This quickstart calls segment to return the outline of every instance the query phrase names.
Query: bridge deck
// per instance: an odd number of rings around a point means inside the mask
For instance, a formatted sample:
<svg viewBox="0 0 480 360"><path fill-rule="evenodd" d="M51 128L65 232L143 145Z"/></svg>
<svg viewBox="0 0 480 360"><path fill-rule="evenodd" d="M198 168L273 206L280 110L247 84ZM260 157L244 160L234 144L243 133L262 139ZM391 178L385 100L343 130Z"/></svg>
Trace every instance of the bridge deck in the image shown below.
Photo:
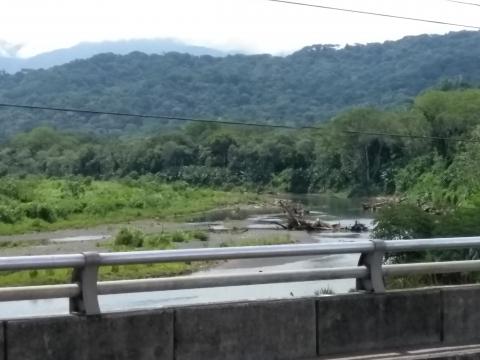
<svg viewBox="0 0 480 360"><path fill-rule="evenodd" d="M385 351L376 353L333 356L318 357L310 360L391 360L462 360L480 360L480 344L474 344L476 345L455 346L441 347L419 348L407 350L397 350Z"/></svg>

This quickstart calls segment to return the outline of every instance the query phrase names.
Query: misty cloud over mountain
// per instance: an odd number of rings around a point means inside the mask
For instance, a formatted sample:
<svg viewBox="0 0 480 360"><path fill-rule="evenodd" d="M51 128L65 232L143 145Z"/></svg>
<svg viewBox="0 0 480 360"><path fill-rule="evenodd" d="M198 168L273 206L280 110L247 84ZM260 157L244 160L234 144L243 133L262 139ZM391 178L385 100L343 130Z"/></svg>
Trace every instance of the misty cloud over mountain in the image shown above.
<svg viewBox="0 0 480 360"><path fill-rule="evenodd" d="M0 69L8 73L14 73L23 69L45 69L55 66L64 64L74 60L82 59L86 59L101 53L112 53L120 55L125 55L137 51L149 54L162 54L170 52L176 52L199 56L202 55L209 55L217 57L222 57L229 53L216 49L186 44L176 40L170 39L142 39L138 40L110 41L95 43L82 43L70 48L56 50L49 52L40 54L33 57L23 59L16 56L23 45L11 44L0 39Z"/></svg>

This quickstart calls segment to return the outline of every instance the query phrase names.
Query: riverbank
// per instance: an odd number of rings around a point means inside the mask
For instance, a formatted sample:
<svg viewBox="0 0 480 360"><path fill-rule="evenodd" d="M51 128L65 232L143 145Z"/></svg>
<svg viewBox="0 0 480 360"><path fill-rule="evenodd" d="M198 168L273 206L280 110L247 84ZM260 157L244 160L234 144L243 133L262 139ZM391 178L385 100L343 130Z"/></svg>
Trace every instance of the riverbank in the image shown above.
<svg viewBox="0 0 480 360"><path fill-rule="evenodd" d="M354 241L361 234L347 233L309 233L302 231L285 231L268 224L269 221L285 222L285 217L278 208L253 204L212 210L187 216L184 222L173 222L154 219L138 220L110 225L102 225L79 229L69 229L0 237L0 256L75 253L86 251L96 251L101 252L161 249L272 245L294 243L313 243L321 241ZM322 266L315 258L254 259L250 261L229 261L225 262L164 264L102 268L100 276L103 280L187 275L192 273L237 268L244 270L267 267L286 266L290 263L293 268L308 266ZM358 201L327 196L310 194L290 196L295 200L300 201L311 210L310 216L337 224L350 225L356 220L364 221ZM68 270L51 271L44 271L0 274L0 286L33 285L68 282L71 274ZM115 236L124 228L140 230L145 238L141 246L119 247L114 244ZM151 239L160 236L159 242ZM164 242L164 238L169 238L169 242Z"/></svg>
<svg viewBox="0 0 480 360"><path fill-rule="evenodd" d="M143 219L168 220L181 219L186 216L221 207L261 203L261 195L237 191L223 191L204 188L191 187L184 184L165 184L152 179L144 178L138 180L94 181L90 179L60 179L30 178L22 179L7 178L0 185L0 235L23 234L31 232L53 231L61 229L88 228L96 225L121 223Z"/></svg>
<svg viewBox="0 0 480 360"><path fill-rule="evenodd" d="M124 252L135 251L179 249L193 247L208 247L212 245L221 247L270 245L289 244L297 242L297 237L286 234L275 234L268 232L261 236L251 234L240 238L227 240L223 239L219 245L219 238L209 239L209 234L198 230L183 231L179 230L167 232L145 234L138 229L128 228L123 228L114 239L102 239L102 241L86 240L79 242L66 242L69 252L78 252L78 247L86 247L83 251L91 250L109 252L120 251ZM110 266L101 267L99 273L99 280L105 280L135 279L186 275L203 270L209 269L220 263L219 261L186 262L140 265ZM0 287L11 286L25 286L67 283L71 281L72 269L49 270L41 270L10 272L0 272ZM35 253L42 253L50 244L36 241L24 241L22 245L0 248L0 255L5 256L18 252L23 255ZM50 250L46 253L52 254Z"/></svg>

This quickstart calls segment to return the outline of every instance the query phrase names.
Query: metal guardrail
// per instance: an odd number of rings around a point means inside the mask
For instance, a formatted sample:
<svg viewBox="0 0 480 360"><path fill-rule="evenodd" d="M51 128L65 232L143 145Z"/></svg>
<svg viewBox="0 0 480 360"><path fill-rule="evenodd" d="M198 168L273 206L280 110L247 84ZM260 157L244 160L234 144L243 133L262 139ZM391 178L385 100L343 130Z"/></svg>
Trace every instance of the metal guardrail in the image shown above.
<svg viewBox="0 0 480 360"><path fill-rule="evenodd" d="M200 288L309 281L352 278L357 280L357 289L375 293L385 293L384 277L391 276L480 271L480 260L447 262L388 265L383 264L385 253L468 248L480 248L480 237L464 237L458 238L403 240L382 241L377 240L343 243L237 247L107 253L90 252L79 254L0 257L0 271L13 271L60 268L73 268L72 284L0 288L0 301L12 301L37 299L70 298L70 313L88 315L95 315L100 313L98 297L101 295ZM102 266L197 261L307 256L360 253L359 266L292 271L283 271L226 275L182 276L163 278L111 281L98 281L98 269Z"/></svg>

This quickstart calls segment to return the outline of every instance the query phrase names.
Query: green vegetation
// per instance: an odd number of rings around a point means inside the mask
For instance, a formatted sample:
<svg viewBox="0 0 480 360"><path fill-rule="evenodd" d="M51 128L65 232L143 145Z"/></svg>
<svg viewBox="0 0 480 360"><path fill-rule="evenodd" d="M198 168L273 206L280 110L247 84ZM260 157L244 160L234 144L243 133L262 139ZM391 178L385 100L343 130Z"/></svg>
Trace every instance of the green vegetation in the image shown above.
<svg viewBox="0 0 480 360"><path fill-rule="evenodd" d="M330 46L311 47L285 58L266 56L196 57L178 54L151 56L136 53L126 56L104 55L43 71L25 71L14 75L0 74L0 101L72 107L219 118L249 118L255 121L298 125L316 123L319 129L293 131L224 126L213 124L190 124L182 128L172 123L160 127L153 122L134 119L119 120L111 117L1 110L0 121L3 130L0 146L0 234L71 227L144 218L167 218L254 200L246 191L339 192L353 196L383 194L405 196L405 201L378 214L375 236L382 238L402 238L467 235L479 235L480 183L480 90L473 86L480 78L477 62L479 33L461 32L442 37L422 36L391 43L349 47L338 51ZM116 248L168 248L196 236L182 232L147 236L126 229L117 239ZM390 261L467 259L479 257L475 251L449 251L414 255L401 254ZM171 268L150 268L148 274L159 272L183 273L182 265L170 264ZM328 123L317 124L331 114L336 114ZM205 235L196 234L197 239L205 240ZM109 277L119 269L107 271Z"/></svg>
<svg viewBox="0 0 480 360"><path fill-rule="evenodd" d="M480 207L459 207L443 214L436 214L428 213L413 205L400 205L398 206L393 206L380 210L375 220L376 225L373 231L373 237L387 240L440 237L471 236L479 236L480 232L479 213ZM465 250L431 251L423 253L407 253L397 254L390 259L395 262L432 261L449 261L469 259L470 260L480 258L480 253L478 249L469 249Z"/></svg>
<svg viewBox="0 0 480 360"><path fill-rule="evenodd" d="M38 128L0 143L0 195L15 198L29 205L13 209L0 202L0 223L15 223L24 215L31 219L38 219L46 223L55 223L64 215L49 208L42 200L63 196L74 200L67 212L88 212L103 216L105 212L111 212L111 207L145 213L160 196L167 206L160 209L153 205L154 210L169 213L181 212L180 203L184 212L192 212L188 207L208 208L206 201L211 198L196 187L211 187L223 189L273 190L289 192L341 192L358 195L406 193L409 199L438 208L470 203L480 192L480 142L464 142L448 140L443 138L463 138L474 141L480 140L480 89L458 89L448 91L432 90L419 95L411 106L401 111L382 111L371 108L355 109L338 116L319 130L286 131L222 126L211 124L191 124L180 130L152 134L144 138L115 139L60 132L49 128ZM32 183L36 181L27 179L31 175L72 180L52 180L59 190L48 189L43 199L29 199L29 186L17 190L14 177L27 177L24 181ZM89 205L87 209L77 209L91 195L100 195L90 191L92 187L103 193L111 195L114 200ZM178 202L168 198L170 191L185 197ZM166 195L149 196L153 192L166 191ZM402 136L386 136L382 133L398 134Z"/></svg>
<svg viewBox="0 0 480 360"><path fill-rule="evenodd" d="M225 241L220 244L220 247L224 247L247 246L252 246L275 245L290 244L294 242L291 238L289 234L285 234L283 235L276 235L274 236L255 239L248 239L237 241Z"/></svg>
<svg viewBox="0 0 480 360"><path fill-rule="evenodd" d="M374 238L391 240L402 239L427 238L433 235L435 226L437 225L435 216L424 211L417 206L409 204L403 204L395 206L390 206L380 210L377 214L375 220L375 227L372 234Z"/></svg>
<svg viewBox="0 0 480 360"><path fill-rule="evenodd" d="M398 205L382 209L376 217L376 225L373 233L373 237L385 239L401 239L466 236L480 236L480 224L479 220L480 206L460 206L440 214L434 214L426 212L415 205ZM456 250L442 250L418 252L410 252L391 254L387 254L387 259L391 263L434 262L468 260L480 260L480 249L458 249ZM394 278L389 278L387 284L389 288L405 288L438 285L447 285L480 282L480 273L470 272L470 273L430 275L405 276Z"/></svg>
<svg viewBox="0 0 480 360"><path fill-rule="evenodd" d="M162 232L154 234L146 234L137 229L131 228L122 228L115 237L113 244L115 250L124 249L130 250L131 249L138 249L142 248L147 249L170 249L175 247L175 243L181 243L188 242L193 240L206 241L208 240L208 235L205 231L197 230Z"/></svg>
<svg viewBox="0 0 480 360"><path fill-rule="evenodd" d="M163 232L156 234L147 234L135 228L122 228L115 237L109 247L111 251L126 251L157 250L175 249L175 243L180 240L187 241L195 239L209 237L205 233L200 231L176 232ZM133 279L142 278L175 276L188 274L212 264L207 262L183 263L165 263L159 264L137 265L108 266L100 268L99 277L102 280ZM57 269L53 270L24 271L16 272L0 272L0 286L36 285L45 284L56 284L69 282L72 274L71 269Z"/></svg>
<svg viewBox="0 0 480 360"><path fill-rule="evenodd" d="M313 45L284 58L267 55L213 57L171 53L163 55L148 55L138 52L124 56L104 54L45 70L24 70L14 75L0 74L0 102L124 112L245 120L302 125L326 120L342 111L357 106L371 105L380 107L405 106L424 89L438 85L445 89L469 83L477 84L480 79L480 71L478 66L480 33L464 31L440 36L423 35L379 44L347 46L339 50L333 45ZM165 123L154 120L54 113L22 111L2 108L0 120L1 135L8 136L46 124L65 130L80 130L92 133L113 135L137 133L149 133L154 129L179 126L176 122Z"/></svg>
<svg viewBox="0 0 480 360"><path fill-rule="evenodd" d="M387 239L405 239L439 237L460 236L478 236L480 233L480 221L479 223L480 206L476 205L458 207L439 214L430 213L425 211L414 205L402 204L403 205L391 206L380 210L375 219L376 225L373 232L374 238Z"/></svg>
<svg viewBox="0 0 480 360"><path fill-rule="evenodd" d="M476 115L480 112L480 89L454 89L449 91L431 90L418 96L412 106L401 111L382 111L369 108L352 110L337 117L317 131L306 130L294 132L252 129L205 124L191 124L180 130L152 134L148 137L113 140L107 137L97 137L59 132L50 128L38 128L22 134L0 144L0 195L0 234L83 225L104 222L115 222L144 217L173 217L228 204L245 203L256 197L227 189L270 190L293 192L341 192L353 195L388 194L406 194L406 204L418 204L431 209L456 213L441 221L441 227L450 227L450 232L474 233L476 228L461 228L452 222L455 217L476 216L468 210L480 204L480 122ZM415 236L447 233L446 229L433 229L425 215L406 209L400 216L411 218L415 222L423 221ZM413 230L406 228L404 234L394 236L408 237ZM445 138L463 138L471 142L453 141ZM392 231L389 224L383 223L385 232ZM405 136L386 136L382 133L391 133ZM391 213L389 222L398 221ZM205 188L224 189L213 191Z"/></svg>
<svg viewBox="0 0 480 360"><path fill-rule="evenodd" d="M194 240L206 241L208 234L200 230L167 232L163 232L155 234L146 234L135 228L123 228L117 234L110 245L110 250L115 251L163 250L176 248L179 242L186 242ZM210 266L216 262L204 262L172 263L137 265L105 266L100 268L99 278L103 280L134 279L185 275ZM0 286L19 286L69 283L73 272L68 269L45 270L23 271L13 272L5 271L0 273ZM275 236L268 238L250 239L242 241L225 243L221 246L243 246L284 244L292 242L289 235L281 236Z"/></svg>
<svg viewBox="0 0 480 360"><path fill-rule="evenodd" d="M148 278L176 276L190 274L212 264L205 262L198 262L194 263L170 263L142 265L128 265L101 267L99 273L99 278L104 281L111 280ZM37 270L29 271L7 272L5 271L0 273L0 286L4 287L13 286L47 285L54 284L71 283L72 270L68 269L51 269L49 270Z"/></svg>
<svg viewBox="0 0 480 360"><path fill-rule="evenodd" d="M97 224L114 223L143 218L156 218L167 219L203 211L222 206L244 203L255 200L256 196L238 192L228 192L188 186L180 183L166 184L154 177L143 177L137 180L96 181L88 178L52 179L29 177L22 179L11 177L5 177L0 180L0 234L24 233L30 231L48 230L71 227L79 227Z"/></svg>
<svg viewBox="0 0 480 360"><path fill-rule="evenodd" d="M0 193L20 197L28 196L28 190L9 189L13 186L5 176L23 177L32 174L53 178L86 178L67 182L61 187L61 193L73 199L83 199L91 193L84 193L90 179L106 180L103 192L122 192L129 187L131 192L137 182L142 187L168 186L157 184L176 182L171 188L188 197L188 206L206 207L200 191L188 187L212 187L224 189L273 190L291 192L344 192L355 195L407 193L410 199L430 204L435 207L468 203L480 192L480 143L443 140L452 137L480 140L480 89L458 89L449 91L432 90L418 96L412 106L401 111L382 111L369 108L352 110L336 117L319 130L286 131L222 126L211 124L191 124L180 130L152 134L144 138L114 139L59 132L50 128L38 128L22 134L0 144L0 176L4 176L6 184L0 186ZM40 201L34 201L25 212L29 217L53 224L62 215L51 211ZM144 212L158 196L150 197L147 190L145 197L125 200L133 207ZM0 221L6 223L16 222L21 213L0 206ZM91 205L87 210L102 215L105 210L103 206L124 207L123 200L113 200L119 203ZM382 133L390 133L407 136L386 136ZM166 210L171 213L177 211L167 206ZM409 134L426 138L409 138ZM172 202L164 197L162 201ZM57 192L48 190L55 196Z"/></svg>
<svg viewBox="0 0 480 360"><path fill-rule="evenodd" d="M15 239L15 240L0 241L0 250L2 249L19 248L25 248L35 246L43 246L49 243L47 239L37 240L19 240Z"/></svg>

